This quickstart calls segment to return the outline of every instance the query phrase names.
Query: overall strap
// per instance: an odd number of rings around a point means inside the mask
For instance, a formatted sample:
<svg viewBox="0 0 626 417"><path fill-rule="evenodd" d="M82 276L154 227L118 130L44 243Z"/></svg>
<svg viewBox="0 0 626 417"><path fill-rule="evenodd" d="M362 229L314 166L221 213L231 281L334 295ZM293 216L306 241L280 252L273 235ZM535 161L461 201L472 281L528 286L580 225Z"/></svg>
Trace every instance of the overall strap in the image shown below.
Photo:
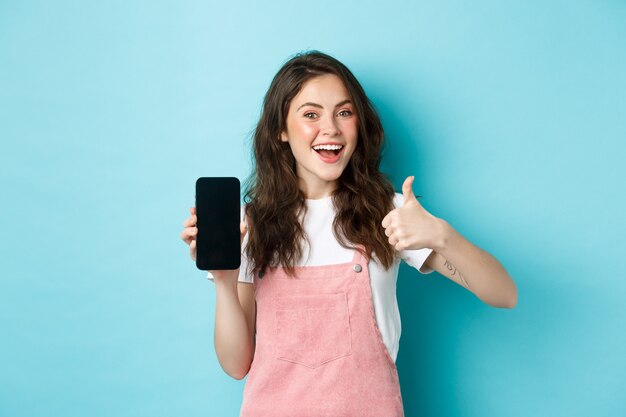
<svg viewBox="0 0 626 417"><path fill-rule="evenodd" d="M364 252L365 252L365 248L362 244L358 244L357 246L356 244L356 249L354 251L354 255L352 261L352 263L360 263L361 261L364 263L364 267L369 261L369 256L367 255L363 255L360 251L359 253L359 249Z"/></svg>

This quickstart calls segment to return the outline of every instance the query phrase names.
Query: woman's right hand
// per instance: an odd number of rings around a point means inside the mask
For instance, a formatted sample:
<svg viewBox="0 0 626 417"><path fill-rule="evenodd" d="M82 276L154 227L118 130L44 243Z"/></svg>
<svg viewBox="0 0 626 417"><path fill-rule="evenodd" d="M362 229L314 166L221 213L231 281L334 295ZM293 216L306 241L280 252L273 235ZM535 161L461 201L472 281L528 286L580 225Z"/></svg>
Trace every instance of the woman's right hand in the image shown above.
<svg viewBox="0 0 626 417"><path fill-rule="evenodd" d="M198 231L196 226L197 222L196 210L193 206L190 210L190 216L183 223L184 228L180 235L182 240L189 245L190 255L193 261L195 262L197 253L196 246L196 239ZM238 276L237 270L213 270L209 271L217 281L230 275ZM240 224L241 242L247 232L247 227L243 220Z"/></svg>

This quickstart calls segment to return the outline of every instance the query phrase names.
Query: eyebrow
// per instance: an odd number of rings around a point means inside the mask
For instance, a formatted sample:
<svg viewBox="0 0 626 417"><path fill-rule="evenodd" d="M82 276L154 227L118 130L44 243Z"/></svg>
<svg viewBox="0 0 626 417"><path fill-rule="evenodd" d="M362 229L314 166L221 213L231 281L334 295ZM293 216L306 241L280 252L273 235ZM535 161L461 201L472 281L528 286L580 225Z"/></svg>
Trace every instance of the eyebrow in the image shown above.
<svg viewBox="0 0 626 417"><path fill-rule="evenodd" d="M319 104L311 102L307 102L298 107L297 111L306 106L311 106L323 109L323 106ZM346 99L336 104L335 108L351 102L351 100L350 99Z"/></svg>

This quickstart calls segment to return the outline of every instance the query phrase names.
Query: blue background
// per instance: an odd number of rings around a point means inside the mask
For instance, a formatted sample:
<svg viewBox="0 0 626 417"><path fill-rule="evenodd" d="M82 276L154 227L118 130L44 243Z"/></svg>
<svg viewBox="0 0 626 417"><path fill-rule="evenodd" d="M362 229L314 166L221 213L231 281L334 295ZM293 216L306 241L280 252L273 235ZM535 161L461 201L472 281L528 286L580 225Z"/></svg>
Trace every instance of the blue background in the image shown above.
<svg viewBox="0 0 626 417"><path fill-rule="evenodd" d="M416 175L414 190L428 210L452 224L465 237L498 258L519 285L519 305L513 310L490 308L468 291L437 274L423 276L410 268L401 269L398 292L403 328L398 363L407 417L624 416L626 379L624 198L626 119L626 4L622 1L448 1L236 2L164 1L58 2L0 1L0 231L0 416L237 416L244 382L231 379L221 370L213 349L215 288L194 265L179 235L194 199L194 181L199 176L233 175L244 179L250 168L249 135L258 119L261 101L273 75L291 54L311 47L334 55L350 67L380 111L389 139L383 167L399 189L406 175Z"/></svg>

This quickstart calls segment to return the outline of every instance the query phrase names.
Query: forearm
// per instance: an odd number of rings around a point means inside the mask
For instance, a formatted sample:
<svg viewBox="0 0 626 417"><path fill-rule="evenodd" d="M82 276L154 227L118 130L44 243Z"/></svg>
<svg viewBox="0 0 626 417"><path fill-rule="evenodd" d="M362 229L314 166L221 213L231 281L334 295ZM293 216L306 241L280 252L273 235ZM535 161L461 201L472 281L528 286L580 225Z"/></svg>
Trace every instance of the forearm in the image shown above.
<svg viewBox="0 0 626 417"><path fill-rule="evenodd" d="M220 364L226 373L236 379L241 379L247 374L254 355L254 342L251 338L251 334L248 328L244 311L239 300L236 278L226 280L215 280L216 290L216 306L214 339L215 349Z"/></svg>
<svg viewBox="0 0 626 417"><path fill-rule="evenodd" d="M480 299L484 302L495 307L512 308L517 304L517 289L513 280L502 265L491 255L467 240L451 226L446 223L444 237L441 241L441 246L435 249L439 253L462 274L470 290Z"/></svg>

